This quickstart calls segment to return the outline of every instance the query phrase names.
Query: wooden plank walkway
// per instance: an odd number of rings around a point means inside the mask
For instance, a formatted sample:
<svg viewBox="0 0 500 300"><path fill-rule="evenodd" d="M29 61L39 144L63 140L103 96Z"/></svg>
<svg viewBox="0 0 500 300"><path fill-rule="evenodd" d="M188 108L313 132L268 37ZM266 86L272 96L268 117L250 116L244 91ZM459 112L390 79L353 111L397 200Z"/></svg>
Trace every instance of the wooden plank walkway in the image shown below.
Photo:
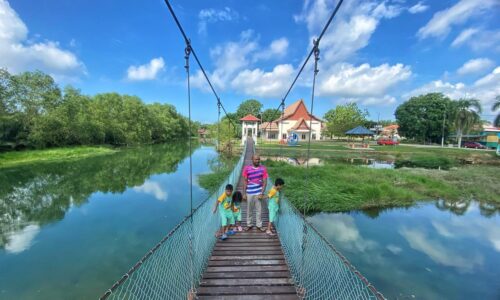
<svg viewBox="0 0 500 300"><path fill-rule="evenodd" d="M290 273L283 254L280 242L277 236L270 237L255 228L246 232L239 232L224 241L218 240L215 246L206 271L197 292L198 299L240 299L244 300L275 299L299 299L292 281ZM267 202L264 200L262 214L263 226L267 226L268 220ZM253 154L253 148L248 144L244 165L251 164L251 158ZM246 226L246 203L242 203L242 223ZM242 178L238 185L237 190L242 190ZM254 143L250 138L247 143ZM253 220L255 221L255 214Z"/></svg>

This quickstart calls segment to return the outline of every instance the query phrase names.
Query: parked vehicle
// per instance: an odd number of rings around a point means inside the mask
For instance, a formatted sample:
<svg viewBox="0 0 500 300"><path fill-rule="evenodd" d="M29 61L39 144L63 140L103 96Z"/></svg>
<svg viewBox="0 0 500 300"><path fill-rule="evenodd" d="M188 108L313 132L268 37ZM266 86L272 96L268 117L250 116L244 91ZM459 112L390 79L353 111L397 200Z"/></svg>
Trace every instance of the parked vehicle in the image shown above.
<svg viewBox="0 0 500 300"><path fill-rule="evenodd" d="M477 142L464 142L463 145L464 148L468 148L481 149L485 149L487 148L483 145Z"/></svg>
<svg viewBox="0 0 500 300"><path fill-rule="evenodd" d="M377 144L380 145L399 145L399 141L387 138L381 138L377 140Z"/></svg>

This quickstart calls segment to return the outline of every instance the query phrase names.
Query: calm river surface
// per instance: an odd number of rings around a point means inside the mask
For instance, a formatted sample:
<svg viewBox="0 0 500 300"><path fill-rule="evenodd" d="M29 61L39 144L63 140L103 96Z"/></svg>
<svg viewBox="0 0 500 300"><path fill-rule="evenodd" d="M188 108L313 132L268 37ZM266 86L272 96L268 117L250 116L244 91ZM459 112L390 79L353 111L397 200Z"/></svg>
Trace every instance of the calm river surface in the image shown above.
<svg viewBox="0 0 500 300"><path fill-rule="evenodd" d="M96 299L103 293L185 216L189 211L189 153L187 144L174 144L134 148L110 155L63 163L39 164L0 170L0 299ZM193 152L193 170L195 175L210 172L210 162L218 157L213 148L201 146ZM193 189L195 199L204 199L209 196L207 191L196 185Z"/></svg>
<svg viewBox="0 0 500 300"><path fill-rule="evenodd" d="M320 213L308 218L325 237L339 249L363 275L389 299L500 299L500 215L494 208L472 202L455 205L442 201L422 203L410 208L400 208L381 211L371 211L344 213Z"/></svg>

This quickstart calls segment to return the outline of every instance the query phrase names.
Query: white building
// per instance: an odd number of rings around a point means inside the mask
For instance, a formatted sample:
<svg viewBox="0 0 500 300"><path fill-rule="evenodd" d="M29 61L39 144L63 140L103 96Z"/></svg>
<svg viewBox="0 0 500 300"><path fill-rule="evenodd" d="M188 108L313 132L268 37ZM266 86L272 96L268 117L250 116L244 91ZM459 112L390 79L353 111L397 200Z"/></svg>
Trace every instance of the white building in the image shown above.
<svg viewBox="0 0 500 300"><path fill-rule="evenodd" d="M321 140L321 133L323 125L322 120L309 113L302 98L289 106L285 108L283 118L279 118L271 122L264 122L259 127L260 136L265 140L273 141L279 141L279 139L286 140L291 132L295 132L298 136L300 141L308 141L310 129L312 129L311 134L311 140Z"/></svg>

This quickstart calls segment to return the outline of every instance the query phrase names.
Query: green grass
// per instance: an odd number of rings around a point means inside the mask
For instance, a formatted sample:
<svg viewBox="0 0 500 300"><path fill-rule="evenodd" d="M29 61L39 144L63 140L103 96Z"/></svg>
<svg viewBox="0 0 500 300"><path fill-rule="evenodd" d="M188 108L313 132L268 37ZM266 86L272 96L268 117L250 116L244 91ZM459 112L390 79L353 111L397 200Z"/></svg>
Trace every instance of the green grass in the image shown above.
<svg viewBox="0 0 500 300"><path fill-rule="evenodd" d="M108 147L95 147L84 146L78 147L59 148L40 150L13 151L2 153L0 153L0 168L7 167L11 167L19 165L34 163L74 160L94 156L114 153L118 151Z"/></svg>
<svg viewBox="0 0 500 300"><path fill-rule="evenodd" d="M207 190L211 193L215 192L219 187L226 179L232 171L234 167L238 160L238 156L234 156L229 158L225 157L220 160L220 165L218 160L214 160L211 164L212 173L198 175L198 181L201 187Z"/></svg>
<svg viewBox="0 0 500 300"><path fill-rule="evenodd" d="M423 200L434 200L439 198L452 201L472 198L481 201L493 203L500 206L500 182L498 178L498 167L474 166L447 171L420 169L373 169L345 164L336 164L312 167L308 170L304 168L291 166L284 163L265 161L272 178L283 177L286 183L286 196L298 209L310 212L327 211L344 211L356 209L389 207L398 206L407 206Z"/></svg>
<svg viewBox="0 0 500 300"><path fill-rule="evenodd" d="M311 144L311 157L338 159L349 158L370 158L384 160L408 160L409 165L414 164L418 167L426 161L433 165L441 166L442 162L446 162L448 168L465 161L473 161L480 164L491 164L500 166L500 158L496 156L494 151L481 151L466 149L450 148L428 147L402 146L381 146L371 145L372 150L355 150L345 147L346 143L338 142L315 142ZM283 146L282 148L277 144L259 144L257 148L259 153L263 156L275 156L282 155L290 157L303 158L307 155L307 143L302 143L300 147L293 147ZM435 161L434 165L431 161Z"/></svg>

